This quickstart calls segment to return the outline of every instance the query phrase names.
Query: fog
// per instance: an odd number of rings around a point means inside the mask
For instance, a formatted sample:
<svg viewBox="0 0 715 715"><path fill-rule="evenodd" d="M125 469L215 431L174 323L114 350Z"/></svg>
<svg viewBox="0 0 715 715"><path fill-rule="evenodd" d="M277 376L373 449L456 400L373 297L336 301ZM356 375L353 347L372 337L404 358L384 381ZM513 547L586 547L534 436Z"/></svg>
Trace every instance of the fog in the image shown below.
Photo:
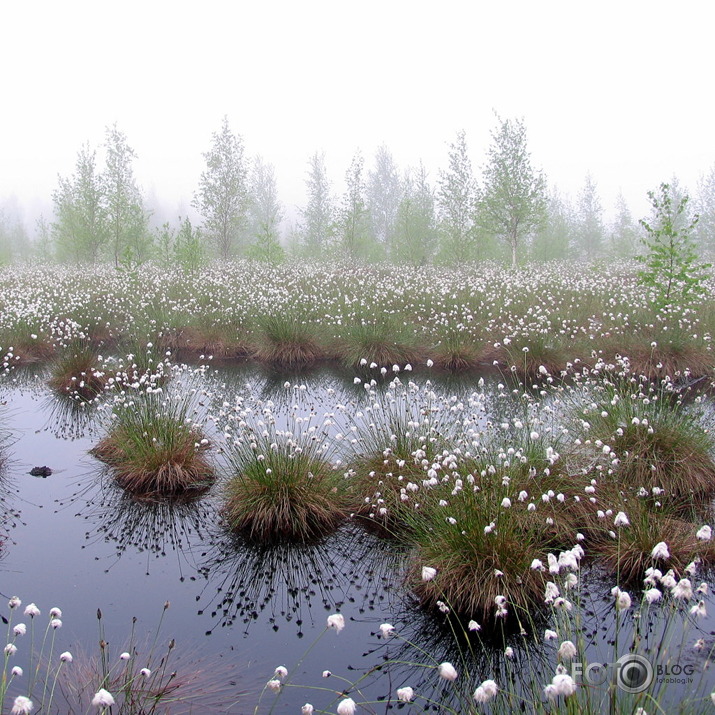
<svg viewBox="0 0 715 715"><path fill-rule="evenodd" d="M81 145L101 146L106 127L117 123L137 155L133 170L149 207L162 219L188 214L211 139L225 115L244 141L247 155L260 155L275 168L278 189L288 223L306 203L305 179L310 155L325 150L326 171L337 195L344 190L344 175L358 148L368 169L379 146L387 145L401 171L423 160L432 184L447 164L448 145L464 129L475 172L483 165L495 116L524 118L534 165L542 168L549 184L575 200L590 172L608 217L620 190L637 218L647 210L646 191L675 175L690 191L715 162L710 76L710 31L715 11L708 2L685 2L676 10L666 2L604 2L595 8L567 2L498 4L447 2L426 9L407 2L364 2L358 7L312 0L302 4L280 1L269 3L241 3L228 10L224 3L128 2L119 7L91 2L13 4L3 9L5 31L0 56L4 69L4 110L0 119L0 206L32 235L39 213L50 219L58 175L70 176Z"/></svg>

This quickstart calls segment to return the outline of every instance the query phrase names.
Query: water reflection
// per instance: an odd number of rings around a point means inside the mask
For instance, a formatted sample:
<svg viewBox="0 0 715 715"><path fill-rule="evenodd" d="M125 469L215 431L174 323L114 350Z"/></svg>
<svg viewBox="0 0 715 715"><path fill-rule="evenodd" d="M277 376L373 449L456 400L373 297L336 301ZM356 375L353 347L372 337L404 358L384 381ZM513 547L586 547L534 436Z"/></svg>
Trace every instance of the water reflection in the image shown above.
<svg viewBox="0 0 715 715"><path fill-rule="evenodd" d="M51 432L56 438L72 441L86 437L93 437L97 432L97 423L96 414L93 403L67 395L53 392L48 394L42 404L42 412L48 416L45 428Z"/></svg>
<svg viewBox="0 0 715 715"><path fill-rule="evenodd" d="M114 544L116 559L120 558L128 551L146 554L146 574L149 575L152 561L166 556L170 552L175 553L180 572L180 580L185 580L184 569L188 566L193 574L196 568L193 556L196 545L210 539L211 526L216 522L216 508L210 499L195 495L189 497L160 499L138 499L113 483L109 471L102 468L98 480L96 475L92 478L93 482L73 496L73 501L84 501L83 508L75 515L87 521L91 528L85 533L86 546L101 541Z"/></svg>
<svg viewBox="0 0 715 715"><path fill-rule="evenodd" d="M304 634L304 625L322 622L324 610L338 610L348 602L360 613L381 609L399 581L402 558L393 547L350 522L331 536L312 544L279 543L275 544L257 544L248 542L238 535L225 533L204 556L206 560L200 570L208 582L196 600L203 604L199 614L209 614L212 622L207 634L217 628L242 623L246 632L265 610L272 628L277 631L283 622L294 624L299 638ZM315 605L322 609L315 619L311 610Z"/></svg>

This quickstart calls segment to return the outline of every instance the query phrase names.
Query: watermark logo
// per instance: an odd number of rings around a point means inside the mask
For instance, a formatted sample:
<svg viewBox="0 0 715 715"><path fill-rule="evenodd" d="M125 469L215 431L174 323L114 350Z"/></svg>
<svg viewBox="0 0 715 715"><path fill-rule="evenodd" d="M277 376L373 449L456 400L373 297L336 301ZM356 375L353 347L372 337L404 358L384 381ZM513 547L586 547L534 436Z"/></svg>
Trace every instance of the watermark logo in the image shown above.
<svg viewBox="0 0 715 715"><path fill-rule="evenodd" d="M649 688L653 682L676 684L693 684L692 676L696 667L689 664L682 666L678 664L662 664L655 666L644 656L637 654L625 654L616 661L611 663L592 663L572 662L571 675L574 679L592 686L599 686L610 682L626 693L633 694L641 693Z"/></svg>

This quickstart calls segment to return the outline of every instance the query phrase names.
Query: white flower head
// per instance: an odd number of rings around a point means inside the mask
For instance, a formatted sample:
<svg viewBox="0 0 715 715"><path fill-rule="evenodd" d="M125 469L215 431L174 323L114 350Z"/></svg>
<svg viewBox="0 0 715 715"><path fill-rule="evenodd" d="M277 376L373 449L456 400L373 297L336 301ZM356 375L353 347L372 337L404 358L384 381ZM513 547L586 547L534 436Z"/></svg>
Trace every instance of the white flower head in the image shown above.
<svg viewBox="0 0 715 715"><path fill-rule="evenodd" d="M712 536L712 531L710 525L704 525L697 531L696 536L697 539L706 541L711 540Z"/></svg>
<svg viewBox="0 0 715 715"><path fill-rule="evenodd" d="M92 706L99 708L104 708L113 706L115 703L113 696L105 689L101 687L95 694L92 700Z"/></svg>
<svg viewBox="0 0 715 715"><path fill-rule="evenodd" d="M34 603L30 603L24 610L24 615L33 618L41 613L39 609Z"/></svg>
<svg viewBox="0 0 715 715"><path fill-rule="evenodd" d="M379 626L380 633L382 638L386 639L395 633L395 629L393 625L386 623L384 623Z"/></svg>
<svg viewBox="0 0 715 715"><path fill-rule="evenodd" d="M67 662L71 663L73 661L73 657L71 653L72 652L66 651L60 655L60 658L61 662Z"/></svg>
<svg viewBox="0 0 715 715"><path fill-rule="evenodd" d="M671 593L674 598L688 600L693 597L693 592L692 585L689 579L683 578L671 589Z"/></svg>
<svg viewBox="0 0 715 715"><path fill-rule="evenodd" d="M455 681L458 675L456 670L451 663L447 662L442 662L438 667L439 676L446 680L451 681Z"/></svg>
<svg viewBox="0 0 715 715"><path fill-rule="evenodd" d="M661 541L654 546L652 550L651 555L654 560L666 560L670 558L669 548L665 542Z"/></svg>
<svg viewBox="0 0 715 715"><path fill-rule="evenodd" d="M434 567L424 566L421 573L421 577L423 582L429 581L435 578L437 571Z"/></svg>
<svg viewBox="0 0 715 715"><path fill-rule="evenodd" d="M15 677L22 677L24 671L23 670L20 666L14 666L11 670L11 675Z"/></svg>
<svg viewBox="0 0 715 715"><path fill-rule="evenodd" d="M338 613L328 616L327 623L327 627L334 629L338 633L344 629L345 625L344 615Z"/></svg>
<svg viewBox="0 0 715 715"><path fill-rule="evenodd" d="M284 666L277 666L274 672L275 677L280 678L284 678L287 676L288 672L286 667Z"/></svg>
<svg viewBox="0 0 715 715"><path fill-rule="evenodd" d="M657 602L662 598L662 594L660 590L654 587L653 587L645 591L644 597L649 604Z"/></svg>
<svg viewBox="0 0 715 715"><path fill-rule="evenodd" d="M275 678L268 681L266 685L271 691L276 692L280 690L281 686L281 680Z"/></svg>
<svg viewBox="0 0 715 715"><path fill-rule="evenodd" d="M11 711L11 715L29 715L34 707L33 703L27 696L17 696L14 701L13 706Z"/></svg>
<svg viewBox="0 0 715 715"><path fill-rule="evenodd" d="M312 715L314 712L314 707L311 703L307 703L302 706L301 710L301 714L304 715Z"/></svg>
<svg viewBox="0 0 715 715"><path fill-rule="evenodd" d="M340 702L337 707L337 715L354 715L356 709L356 705L355 701L351 698L346 698Z"/></svg>
<svg viewBox="0 0 715 715"><path fill-rule="evenodd" d="M8 603L8 607L12 610L19 607L20 606L22 602L19 597L15 596L14 596L9 599Z"/></svg>
<svg viewBox="0 0 715 715"><path fill-rule="evenodd" d="M699 600L698 604L695 605L690 608L690 614L697 617L704 618L707 616L707 612L704 600Z"/></svg>
<svg viewBox="0 0 715 715"><path fill-rule="evenodd" d="M481 683L474 692L473 695L473 699L479 704L487 702L496 696L498 689L495 680L487 680Z"/></svg>
<svg viewBox="0 0 715 715"><path fill-rule="evenodd" d="M617 527L629 526L630 524L627 515L621 511L616 514L614 521L614 525Z"/></svg>
<svg viewBox="0 0 715 715"><path fill-rule="evenodd" d="M414 689L408 686L397 689L397 697L400 702L409 702L413 699L414 695Z"/></svg>
<svg viewBox="0 0 715 715"><path fill-rule="evenodd" d="M24 636L26 633L26 625L23 623L17 623L13 628L13 633L17 636Z"/></svg>
<svg viewBox="0 0 715 715"><path fill-rule="evenodd" d="M574 658L577 654L577 649L573 642L568 640L562 642L558 650L558 654L560 659L567 660Z"/></svg>
<svg viewBox="0 0 715 715"><path fill-rule="evenodd" d="M151 671L150 669L145 667L140 670L140 673L144 678L148 679L151 675Z"/></svg>

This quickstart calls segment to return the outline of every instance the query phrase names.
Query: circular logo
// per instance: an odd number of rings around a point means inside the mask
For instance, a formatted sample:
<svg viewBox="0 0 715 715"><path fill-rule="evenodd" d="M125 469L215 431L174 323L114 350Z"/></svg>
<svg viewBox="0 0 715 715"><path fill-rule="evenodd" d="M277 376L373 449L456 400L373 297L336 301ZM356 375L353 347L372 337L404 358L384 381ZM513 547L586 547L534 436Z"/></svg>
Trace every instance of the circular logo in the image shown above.
<svg viewBox="0 0 715 715"><path fill-rule="evenodd" d="M653 680L654 674L652 665L645 657L635 654L627 654L619 658L616 664L616 682L618 687L625 692L633 694L642 692L647 689Z"/></svg>

